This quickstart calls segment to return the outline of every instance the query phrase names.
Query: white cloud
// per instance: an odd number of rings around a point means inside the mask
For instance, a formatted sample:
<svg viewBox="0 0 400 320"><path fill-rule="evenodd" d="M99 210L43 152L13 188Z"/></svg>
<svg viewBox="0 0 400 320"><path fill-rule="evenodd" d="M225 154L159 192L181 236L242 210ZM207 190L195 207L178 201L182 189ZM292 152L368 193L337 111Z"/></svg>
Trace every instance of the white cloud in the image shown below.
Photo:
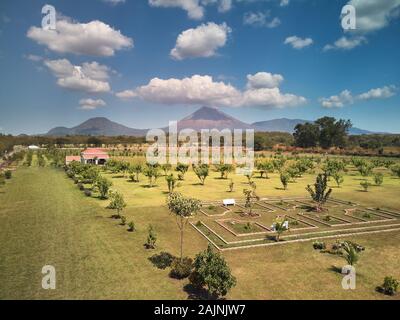
<svg viewBox="0 0 400 320"><path fill-rule="evenodd" d="M31 27L27 33L27 37L42 45L44 45L49 49L58 53L71 53L79 55L104 56L113 56L117 50L126 49L133 47L133 40L121 34L121 32L114 29L108 25L98 20L87 23L80 23L72 21L68 18L62 17L57 20L56 30L46 30L39 27Z"/></svg>
<svg viewBox="0 0 400 320"><path fill-rule="evenodd" d="M400 0L352 0L347 3L353 6L356 8L357 17L357 21L356 32L361 32L366 33L379 30L389 25L390 21L395 18L399 17L400 9Z"/></svg>
<svg viewBox="0 0 400 320"><path fill-rule="evenodd" d="M332 45L330 44L326 45L323 49L323 51L334 50L350 50L357 47L363 45L361 44L367 43L367 39L366 38L362 36L360 37L348 38L344 36L335 41Z"/></svg>
<svg viewBox="0 0 400 320"><path fill-rule="evenodd" d="M173 7L180 8L186 11L187 11L189 18L198 20L203 18L204 14L204 8L200 5L200 1L198 0L149 0L149 5L155 7Z"/></svg>
<svg viewBox="0 0 400 320"><path fill-rule="evenodd" d="M179 8L185 10L187 13L189 18L196 20L203 19L205 14L205 6L212 5L218 5L218 11L222 13L229 11L232 7L232 0L149 0L149 5L154 7L175 8Z"/></svg>
<svg viewBox="0 0 400 320"><path fill-rule="evenodd" d="M79 101L80 107L80 109L87 110L94 110L100 107L102 107L106 106L106 103L101 99L94 99L88 98L90 99L82 99Z"/></svg>
<svg viewBox="0 0 400 320"><path fill-rule="evenodd" d="M354 100L352 95L350 91L348 90L343 90L339 95L335 95L328 98L322 98L319 100L322 106L326 108L340 108L347 104L352 104Z"/></svg>
<svg viewBox="0 0 400 320"><path fill-rule="evenodd" d="M81 66L76 66L72 64L66 59L60 59L58 60L45 60L44 64L54 75L57 79L57 84L61 87L68 89L92 93L105 93L111 91L110 86L106 79L108 79L108 67L101 65L96 62L89 63L85 63Z"/></svg>
<svg viewBox="0 0 400 320"><path fill-rule="evenodd" d="M302 49L313 44L313 40L310 38L304 38L304 39L297 36L290 36L285 39L284 44L288 44L292 46L295 49Z"/></svg>
<svg viewBox="0 0 400 320"><path fill-rule="evenodd" d="M172 58L179 60L187 58L206 57L211 57L215 55L217 50L225 45L228 39L228 35L232 30L224 23L220 25L210 22L211 23L203 24L194 29L189 29L183 32L178 36L175 47L171 50L170 54Z"/></svg>
<svg viewBox="0 0 400 320"><path fill-rule="evenodd" d="M280 3L280 5L281 7L288 6L290 1L288 0L281 0Z"/></svg>
<svg viewBox="0 0 400 320"><path fill-rule="evenodd" d="M395 95L396 93L396 87L392 85L393 86L385 86L381 88L378 88L372 89L367 92L363 93L358 96L358 99L365 100L378 99L382 99L389 98Z"/></svg>
<svg viewBox="0 0 400 320"><path fill-rule="evenodd" d="M252 89L268 88L272 88L279 87L280 83L284 80L282 75L278 74L273 74L266 72L259 72L253 75L247 75L247 88Z"/></svg>
<svg viewBox="0 0 400 320"><path fill-rule="evenodd" d="M103 2L108 3L112 5L116 5L125 3L126 0L102 0Z"/></svg>
<svg viewBox="0 0 400 320"><path fill-rule="evenodd" d="M128 92L133 95L134 93L143 100L155 103L170 105L203 105L219 107L223 106L228 107L250 107L273 108L278 108L301 105L306 102L306 98L290 94L283 94L277 86L284 78L279 75L272 75L267 73L268 81L261 82L260 80L264 76L256 76L259 74L263 75L263 73L259 73L251 77L251 84L243 91L223 82L215 82L211 76L192 75L192 77L181 79L165 79L154 78L146 85L137 88ZM271 87L274 83L277 87Z"/></svg>
<svg viewBox="0 0 400 320"><path fill-rule="evenodd" d="M246 12L243 17L243 21L244 25L248 25L258 27L263 27L274 28L280 25L281 23L280 19L276 17L274 18L270 21L269 22L267 18L271 15L270 14L269 12L263 13L265 12Z"/></svg>
<svg viewBox="0 0 400 320"><path fill-rule="evenodd" d="M38 62L43 60L43 57L36 55L30 54L28 55L24 55L24 59L25 58L29 60L34 62Z"/></svg>
<svg viewBox="0 0 400 320"><path fill-rule="evenodd" d="M133 90L126 90L124 91L118 92L114 95L117 97L121 99L122 100L129 100L134 98L137 97L137 93Z"/></svg>
<svg viewBox="0 0 400 320"><path fill-rule="evenodd" d="M393 86L385 86L381 88L372 89L366 92L353 97L352 93L348 90L342 91L339 95L335 95L328 98L323 98L319 99L322 106L326 108L340 108L346 105L352 104L357 101L377 99L384 99L392 97L396 94L396 87L392 85Z"/></svg>

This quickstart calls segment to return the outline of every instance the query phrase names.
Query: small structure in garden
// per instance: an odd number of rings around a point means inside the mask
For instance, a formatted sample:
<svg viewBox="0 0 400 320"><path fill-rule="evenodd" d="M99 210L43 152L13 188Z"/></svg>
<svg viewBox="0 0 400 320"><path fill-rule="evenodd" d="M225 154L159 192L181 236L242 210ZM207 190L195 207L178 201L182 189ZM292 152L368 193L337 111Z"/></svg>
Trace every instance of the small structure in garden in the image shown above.
<svg viewBox="0 0 400 320"><path fill-rule="evenodd" d="M236 203L235 199L224 199L223 201L223 205L226 206L235 206L236 204Z"/></svg>
<svg viewBox="0 0 400 320"><path fill-rule="evenodd" d="M94 148L87 148L86 150L82 151L80 156L66 156L65 163L68 164L74 161L80 162L84 164L104 165L109 159L110 158L108 154L104 149Z"/></svg>

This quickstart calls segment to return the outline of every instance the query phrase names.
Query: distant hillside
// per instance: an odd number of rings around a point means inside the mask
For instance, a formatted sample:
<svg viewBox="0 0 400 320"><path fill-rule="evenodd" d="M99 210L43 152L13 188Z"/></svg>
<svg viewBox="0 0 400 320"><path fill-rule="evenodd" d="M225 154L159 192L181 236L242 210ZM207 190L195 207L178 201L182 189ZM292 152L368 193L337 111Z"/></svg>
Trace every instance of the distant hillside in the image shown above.
<svg viewBox="0 0 400 320"><path fill-rule="evenodd" d="M293 133L295 128L297 124L311 123L314 121L298 119L294 119L280 118L282 119L277 119L253 123L252 125L256 131L269 132L275 131L282 132ZM373 132L353 127L349 130L349 134L352 135L373 134Z"/></svg>
<svg viewBox="0 0 400 320"><path fill-rule="evenodd" d="M178 130L189 128L198 131L202 129L216 129L220 130L225 129L254 129L259 132L280 132L293 133L294 129L297 124L303 124L310 121L299 119L288 119L284 118L265 121L248 124L237 119L217 109L208 107L203 107L178 122ZM100 117L90 119L83 123L72 128L62 127L57 127L50 130L46 135L53 136L79 135L102 136L117 136L121 135L130 136L146 136L148 129L138 129L130 128L107 119L107 118ZM357 128L351 128L350 135L372 134L373 132ZM167 126L163 130L168 131Z"/></svg>
<svg viewBox="0 0 400 320"><path fill-rule="evenodd" d="M93 118L86 121L79 125L72 128L61 127L57 127L50 130L47 135L55 136L78 135L105 136L117 136L121 135L132 136L142 136L146 135L147 130L130 128L109 120L107 118L99 117L97 118Z"/></svg>

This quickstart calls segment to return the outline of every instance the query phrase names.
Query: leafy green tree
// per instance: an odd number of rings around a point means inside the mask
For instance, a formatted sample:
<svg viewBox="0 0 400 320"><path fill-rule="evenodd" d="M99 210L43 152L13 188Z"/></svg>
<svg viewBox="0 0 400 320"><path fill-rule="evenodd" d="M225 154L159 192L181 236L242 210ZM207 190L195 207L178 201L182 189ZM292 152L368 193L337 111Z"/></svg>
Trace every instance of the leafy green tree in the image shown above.
<svg viewBox="0 0 400 320"><path fill-rule="evenodd" d="M280 180L285 191L286 190L287 190L288 185L290 178L290 177L286 172L282 171L280 173Z"/></svg>
<svg viewBox="0 0 400 320"><path fill-rule="evenodd" d="M274 166L272 162L268 161L262 161L258 163L256 167L260 174L260 178L263 178L265 174L265 176L266 180L267 179L269 178L268 174L273 172L274 170Z"/></svg>
<svg viewBox="0 0 400 320"><path fill-rule="evenodd" d="M399 178L400 178L400 164L394 164L396 165L392 165L390 168L392 172L392 174Z"/></svg>
<svg viewBox="0 0 400 320"><path fill-rule="evenodd" d="M171 171L172 167L172 165L168 163L161 165L161 169L163 170L165 176L167 176L170 171Z"/></svg>
<svg viewBox="0 0 400 320"><path fill-rule="evenodd" d="M327 176L326 174L319 174L316 179L316 183L314 184L314 188L312 188L309 184L306 189L310 194L311 197L314 202L316 202L316 206L315 208L317 212L321 212L323 210L323 206L329 198L332 192L331 188L328 189Z"/></svg>
<svg viewBox="0 0 400 320"><path fill-rule="evenodd" d="M332 175L332 177L335 181L338 187L340 187L340 186L344 181L343 173L342 175L341 173L336 171Z"/></svg>
<svg viewBox="0 0 400 320"><path fill-rule="evenodd" d="M368 192L368 190L370 186L371 185L369 181L365 180L363 181L361 181L360 184L364 191L367 192Z"/></svg>
<svg viewBox="0 0 400 320"><path fill-rule="evenodd" d="M167 184L169 193L175 192L174 191L177 186L177 178L171 173L165 177Z"/></svg>
<svg viewBox="0 0 400 320"><path fill-rule="evenodd" d="M130 175L130 179L134 182L139 182L140 173L142 173L143 169L143 168L142 164L138 163L130 166L129 171Z"/></svg>
<svg viewBox="0 0 400 320"><path fill-rule="evenodd" d="M148 178L150 188L154 187L155 183L160 176L160 173L157 166L155 166L148 164L144 170L143 174Z"/></svg>
<svg viewBox="0 0 400 320"><path fill-rule="evenodd" d="M101 176L98 176L95 182L95 186L98 190L100 194L100 199L107 199L107 197L109 190L112 185L112 182L105 178Z"/></svg>
<svg viewBox="0 0 400 320"><path fill-rule="evenodd" d="M250 217L252 214L252 204L253 200L257 200L258 201L260 199L258 195L256 193L256 185L253 181L250 186L251 186L251 189L244 189L243 192L245 199L245 208L247 209L247 213Z"/></svg>
<svg viewBox="0 0 400 320"><path fill-rule="evenodd" d="M337 120L332 117L324 117L315 121L315 124L319 126L319 144L322 148L327 149L334 147L338 147L342 148L346 146L347 139L349 130L352 126L350 120Z"/></svg>
<svg viewBox="0 0 400 320"><path fill-rule="evenodd" d="M220 173L221 177L221 179L226 179L228 178L228 174L232 172L234 168L233 169L233 165L229 164L219 164L215 165L215 170Z"/></svg>
<svg viewBox="0 0 400 320"><path fill-rule="evenodd" d="M215 299L222 296L226 296L229 291L236 285L236 278L232 275L231 271L224 258L219 253L214 251L210 244L207 249L196 256L194 263L194 270L189 279L194 286L198 288L206 287L208 292L209 296Z"/></svg>
<svg viewBox="0 0 400 320"><path fill-rule="evenodd" d="M110 200L111 200L109 205L108 208L113 209L114 209L118 212L117 213L115 216L116 218L120 218L121 217L121 213L122 211L126 206L127 205L122 194L116 191L110 191L109 194Z"/></svg>
<svg viewBox="0 0 400 320"><path fill-rule="evenodd" d="M318 144L320 133L320 129L318 125L316 124L308 123L304 123L306 124L300 124L296 125L295 130L293 134L293 136L295 140L295 146L303 148L309 148L316 147Z"/></svg>
<svg viewBox="0 0 400 320"><path fill-rule="evenodd" d="M209 165L207 164L200 164L198 165L193 165L193 169L196 175L199 179L202 185L206 184L205 183L205 179L208 177L209 173Z"/></svg>
<svg viewBox="0 0 400 320"><path fill-rule="evenodd" d="M384 293L388 295L395 295L399 286L399 281L393 277L391 276L387 276L384 278L384 282L382 286L381 287Z"/></svg>
<svg viewBox="0 0 400 320"><path fill-rule="evenodd" d="M180 258L182 262L183 256L183 247L184 229L188 222L190 217L194 216L201 207L201 203L199 200L182 196L182 194L178 193L171 193L167 199L167 205L171 213L175 214L177 224L180 231Z"/></svg>
<svg viewBox="0 0 400 320"><path fill-rule="evenodd" d="M176 171L179 172L178 177L179 180L184 180L184 177L187 172L189 168L189 165L181 163L178 163L176 167Z"/></svg>

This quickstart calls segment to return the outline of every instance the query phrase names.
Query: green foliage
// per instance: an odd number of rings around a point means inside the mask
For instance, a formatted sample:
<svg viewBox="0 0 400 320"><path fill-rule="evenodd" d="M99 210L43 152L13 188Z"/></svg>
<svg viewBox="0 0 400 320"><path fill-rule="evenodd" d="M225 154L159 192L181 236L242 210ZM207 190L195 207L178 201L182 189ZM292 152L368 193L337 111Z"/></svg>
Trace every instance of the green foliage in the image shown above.
<svg viewBox="0 0 400 320"><path fill-rule="evenodd" d="M234 183L232 179L231 178L229 185L228 184L229 188L229 192L233 192L234 190Z"/></svg>
<svg viewBox="0 0 400 320"><path fill-rule="evenodd" d="M394 164L396 165L392 165L390 168L392 172L393 175L399 178L400 178L400 164Z"/></svg>
<svg viewBox="0 0 400 320"><path fill-rule="evenodd" d="M177 178L171 173L165 177L167 184L169 193L175 192L174 191L177 186Z"/></svg>
<svg viewBox="0 0 400 320"><path fill-rule="evenodd" d="M128 224L128 230L129 232L133 232L136 231L135 223L132 221L131 220Z"/></svg>
<svg viewBox="0 0 400 320"><path fill-rule="evenodd" d="M193 268L193 261L191 258L187 257L183 257L179 259L175 258L172 263L171 266L170 277L177 279L182 279L186 278L190 275Z"/></svg>
<svg viewBox="0 0 400 320"><path fill-rule="evenodd" d="M247 210L247 214L251 216L252 214L252 203L255 199L257 201L260 199L258 195L256 194L255 189L256 191L256 186L254 182L250 183L251 189L244 189L243 192L245 199L245 207Z"/></svg>
<svg viewBox="0 0 400 320"><path fill-rule="evenodd" d="M275 238L278 243L280 241L280 237L282 233L288 230L286 227L286 224L287 220L282 218L276 218L273 225L276 233L276 237Z"/></svg>
<svg viewBox="0 0 400 320"><path fill-rule="evenodd" d="M129 175L130 179L134 182L139 182L140 174L143 170L143 168L142 164L138 163L130 166L129 171Z"/></svg>
<svg viewBox="0 0 400 320"><path fill-rule="evenodd" d="M183 235L184 229L188 222L188 218L194 216L201 207L201 203L199 200L182 196L182 194L178 193L171 193L167 198L167 205L171 213L175 214L178 226L180 230L180 254L181 260L183 257Z"/></svg>
<svg viewBox="0 0 400 320"><path fill-rule="evenodd" d="M290 178L289 174L283 171L281 171L280 174L280 180L285 191L286 189L287 191L288 184L290 180Z"/></svg>
<svg viewBox="0 0 400 320"><path fill-rule="evenodd" d="M384 282L382 286L381 287L384 293L388 295L395 295L399 286L399 281L394 278L391 276L387 276L384 278Z"/></svg>
<svg viewBox="0 0 400 320"><path fill-rule="evenodd" d="M210 244L207 249L196 256L194 263L194 270L189 279L194 286L198 288L206 287L210 296L214 298L217 298L221 296L225 296L236 284L236 278L231 273L231 271L223 257L212 249Z"/></svg>
<svg viewBox="0 0 400 320"><path fill-rule="evenodd" d="M293 136L295 140L295 144L297 147L308 148L316 147L318 143L320 134L320 129L318 125L309 123L304 123L306 124L300 124L296 125L295 130Z"/></svg>
<svg viewBox="0 0 400 320"><path fill-rule="evenodd" d="M176 171L179 172L178 177L179 180L184 180L184 176L188 170L189 169L189 165L181 163L178 163L176 167Z"/></svg>
<svg viewBox="0 0 400 320"><path fill-rule="evenodd" d="M163 170L165 176L167 176L168 172L170 172L172 168L172 165L168 163L161 165L161 169Z"/></svg>
<svg viewBox="0 0 400 320"><path fill-rule="evenodd" d="M167 252L161 252L158 254L156 254L150 257L149 260L158 268L163 270L171 266L175 258L173 255Z"/></svg>
<svg viewBox="0 0 400 320"><path fill-rule="evenodd" d="M340 186L344 181L344 179L343 174L342 174L339 172L335 172L331 175L332 177L335 181L338 187L340 187Z"/></svg>
<svg viewBox="0 0 400 320"><path fill-rule="evenodd" d="M143 173L148 179L150 188L154 187L155 183L157 180L161 175L157 166L149 164L148 163L143 172Z"/></svg>
<svg viewBox="0 0 400 320"><path fill-rule="evenodd" d="M384 176L382 173L375 173L374 176L374 181L376 186L381 186L383 182Z"/></svg>
<svg viewBox="0 0 400 320"><path fill-rule="evenodd" d="M313 248L316 250L322 250L326 249L326 243L321 241L314 241L313 244Z"/></svg>
<svg viewBox="0 0 400 320"><path fill-rule="evenodd" d="M6 179L8 180L12 178L12 171L10 170L6 170L4 173L5 180Z"/></svg>
<svg viewBox="0 0 400 320"><path fill-rule="evenodd" d="M343 256L346 261L349 265L353 266L358 262L359 258L358 252L353 243L352 243L345 241L342 245L343 252Z"/></svg>
<svg viewBox="0 0 400 320"><path fill-rule="evenodd" d="M365 180L363 181L361 181L360 184L364 191L364 192L368 192L368 190L371 185L371 183L369 181Z"/></svg>
<svg viewBox="0 0 400 320"><path fill-rule="evenodd" d="M116 191L111 191L109 194L110 200L111 200L109 205L108 207L109 209L113 209L117 211L117 213L115 216L115 218L120 218L122 219L120 214L122 210L126 207L126 203L122 194Z"/></svg>
<svg viewBox="0 0 400 320"><path fill-rule="evenodd" d="M216 164L218 165L214 165L216 172L219 172L220 174L221 179L226 179L228 178L228 174L232 172L234 168L233 165L229 164Z"/></svg>
<svg viewBox="0 0 400 320"><path fill-rule="evenodd" d="M145 245L147 249L154 249L156 248L157 236L157 235L152 225L149 225L148 232L147 240Z"/></svg>
<svg viewBox="0 0 400 320"><path fill-rule="evenodd" d="M209 165L207 164L200 164L198 165L193 165L193 168L194 172L199 179L202 185L206 184L205 183L205 179L208 177L209 173Z"/></svg>
<svg viewBox="0 0 400 320"><path fill-rule="evenodd" d="M326 202L329 198L332 192L331 188L328 189L327 176L326 174L319 174L316 179L316 183L314 184L314 188L312 188L309 184L306 189L309 193L313 201L316 202L316 209L318 212L322 211L322 207Z"/></svg>
<svg viewBox="0 0 400 320"><path fill-rule="evenodd" d="M260 174L260 178L262 178L265 176L268 180L268 174L273 172L274 170L274 166L273 162L269 161L261 161L257 163L256 167L258 171Z"/></svg>
<svg viewBox="0 0 400 320"><path fill-rule="evenodd" d="M95 186L98 190L100 195L100 199L107 199L110 187L112 186L112 182L105 178L101 176L98 176L95 182Z"/></svg>
<svg viewBox="0 0 400 320"><path fill-rule="evenodd" d="M127 220L125 216L121 216L121 225L124 226L126 225L126 220Z"/></svg>

